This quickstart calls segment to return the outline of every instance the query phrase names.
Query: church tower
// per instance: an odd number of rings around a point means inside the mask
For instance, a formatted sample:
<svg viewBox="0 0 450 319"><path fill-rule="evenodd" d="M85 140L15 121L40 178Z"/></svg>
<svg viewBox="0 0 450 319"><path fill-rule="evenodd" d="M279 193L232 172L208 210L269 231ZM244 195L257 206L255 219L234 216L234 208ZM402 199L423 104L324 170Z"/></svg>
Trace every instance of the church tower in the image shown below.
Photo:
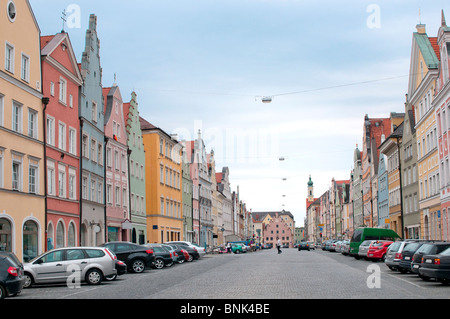
<svg viewBox="0 0 450 319"><path fill-rule="evenodd" d="M313 183L311 177L312 176L309 176L308 187L308 203L312 203L314 200L314 188Z"/></svg>

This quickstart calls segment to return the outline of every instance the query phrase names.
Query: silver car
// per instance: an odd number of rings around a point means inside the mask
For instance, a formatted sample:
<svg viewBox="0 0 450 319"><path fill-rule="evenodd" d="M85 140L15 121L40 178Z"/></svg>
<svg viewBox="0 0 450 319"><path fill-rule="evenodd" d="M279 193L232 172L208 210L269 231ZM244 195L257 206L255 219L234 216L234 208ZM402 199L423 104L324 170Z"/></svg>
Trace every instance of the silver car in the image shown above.
<svg viewBox="0 0 450 319"><path fill-rule="evenodd" d="M358 255L361 259L361 257L367 259L367 253L369 249L371 243L377 240L366 240L362 242L359 247Z"/></svg>
<svg viewBox="0 0 450 319"><path fill-rule="evenodd" d="M24 264L24 273L25 281L24 288L30 287L34 284L58 283L77 284L81 282L85 282L91 285L99 285L105 277L116 275L117 271L115 267L116 255L107 248L101 247L70 247L68 248L62 248L54 249L43 254Z"/></svg>
<svg viewBox="0 0 450 319"><path fill-rule="evenodd" d="M403 250L407 243L420 241L421 240L407 239L409 240L397 241L395 242L390 245L386 253L385 259L385 263L388 267L389 268L394 271L398 270L398 266L403 257L402 258L402 254Z"/></svg>

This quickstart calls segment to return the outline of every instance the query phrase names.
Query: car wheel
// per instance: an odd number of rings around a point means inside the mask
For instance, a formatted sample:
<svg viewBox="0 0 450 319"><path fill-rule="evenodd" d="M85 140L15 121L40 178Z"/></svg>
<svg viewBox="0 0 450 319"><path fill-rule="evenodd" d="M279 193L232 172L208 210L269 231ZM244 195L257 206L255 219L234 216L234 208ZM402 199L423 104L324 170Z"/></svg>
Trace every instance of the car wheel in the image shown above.
<svg viewBox="0 0 450 319"><path fill-rule="evenodd" d="M116 273L115 275L113 275L105 277L106 280L108 281L112 281L116 280L118 276L117 275Z"/></svg>
<svg viewBox="0 0 450 319"><path fill-rule="evenodd" d="M28 273L24 273L23 278L24 276L24 281L23 288L28 288L32 287L32 286L34 282L32 276Z"/></svg>
<svg viewBox="0 0 450 319"><path fill-rule="evenodd" d="M450 279L438 278L437 277L437 281L438 281L444 285L446 286L450 284Z"/></svg>
<svg viewBox="0 0 450 319"><path fill-rule="evenodd" d="M1 284L0 286L0 299L4 299L6 296L6 290Z"/></svg>
<svg viewBox="0 0 450 319"><path fill-rule="evenodd" d="M190 253L189 255L188 262L192 262L194 259L194 258Z"/></svg>
<svg viewBox="0 0 450 319"><path fill-rule="evenodd" d="M161 259L157 259L154 264L155 268L160 269L162 269L164 266L164 261Z"/></svg>
<svg viewBox="0 0 450 319"><path fill-rule="evenodd" d="M133 261L131 267L133 272L138 273L142 273L145 269L145 265L144 261L140 259L137 259Z"/></svg>
<svg viewBox="0 0 450 319"><path fill-rule="evenodd" d="M407 274L408 272L408 270L403 268L399 268L399 272L403 274Z"/></svg>
<svg viewBox="0 0 450 319"><path fill-rule="evenodd" d="M102 281L103 275L100 270L96 269L90 269L86 274L85 278L86 282L90 285L99 285Z"/></svg>
<svg viewBox="0 0 450 319"><path fill-rule="evenodd" d="M174 262L172 261L169 263L165 264L166 267L170 267L174 265Z"/></svg>
<svg viewBox="0 0 450 319"><path fill-rule="evenodd" d="M180 259L179 261L178 259L178 264L181 264L185 262L185 259Z"/></svg>

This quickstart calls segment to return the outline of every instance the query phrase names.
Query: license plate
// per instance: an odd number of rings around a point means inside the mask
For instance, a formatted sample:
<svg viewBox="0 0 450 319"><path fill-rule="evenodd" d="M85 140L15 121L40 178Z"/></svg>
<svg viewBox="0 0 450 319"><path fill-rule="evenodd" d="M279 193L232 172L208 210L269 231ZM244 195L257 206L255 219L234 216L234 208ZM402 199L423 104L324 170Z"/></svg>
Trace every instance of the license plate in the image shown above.
<svg viewBox="0 0 450 319"><path fill-rule="evenodd" d="M373 256L373 254L369 254L369 256Z"/></svg>
<svg viewBox="0 0 450 319"><path fill-rule="evenodd" d="M410 260L410 257L405 257L405 260Z"/></svg>
<svg viewBox="0 0 450 319"><path fill-rule="evenodd" d="M419 268L419 265L413 265L413 268Z"/></svg>
<svg viewBox="0 0 450 319"><path fill-rule="evenodd" d="M432 263L432 260L431 259L427 259L426 258L425 263Z"/></svg>

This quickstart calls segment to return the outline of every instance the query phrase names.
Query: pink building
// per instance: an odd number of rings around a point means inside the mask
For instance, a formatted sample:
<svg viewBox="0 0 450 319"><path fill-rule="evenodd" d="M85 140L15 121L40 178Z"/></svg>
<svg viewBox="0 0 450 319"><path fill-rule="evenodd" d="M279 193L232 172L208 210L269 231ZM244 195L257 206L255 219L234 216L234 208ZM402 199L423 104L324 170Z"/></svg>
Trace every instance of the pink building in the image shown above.
<svg viewBox="0 0 450 319"><path fill-rule="evenodd" d="M450 240L450 168L449 151L450 143L449 139L450 131L450 88L449 84L450 80L450 49L449 45L450 41L450 28L446 24L444 13L442 12L441 26L439 29L437 37L437 45L439 46L440 60L439 70L434 99L432 103L435 109L438 133L438 143L440 166L439 177L440 175L440 188L441 210L436 212L425 212L423 217L424 237L427 239Z"/></svg>
<svg viewBox="0 0 450 319"><path fill-rule="evenodd" d="M124 118L123 101L118 85L113 85L112 87L103 89L105 111L106 167L106 215L107 241L129 241L131 225L129 210L128 160L129 152L128 154L126 124Z"/></svg>
<svg viewBox="0 0 450 319"><path fill-rule="evenodd" d="M43 95L49 98L49 102L44 112L46 165L47 211L47 230L46 249L79 245L80 221L80 207L79 178L80 159L79 155L80 143L79 139L80 125L78 114L78 108L79 88L82 84L82 78L68 34L63 32L55 35L41 37L41 48L43 88Z"/></svg>
<svg viewBox="0 0 450 319"><path fill-rule="evenodd" d="M270 219L269 223L264 225L263 232L263 238L265 244L273 244L274 248L279 238L282 245L288 245L292 248L295 240L294 235L290 226L286 223L284 219L280 217L278 212Z"/></svg>

